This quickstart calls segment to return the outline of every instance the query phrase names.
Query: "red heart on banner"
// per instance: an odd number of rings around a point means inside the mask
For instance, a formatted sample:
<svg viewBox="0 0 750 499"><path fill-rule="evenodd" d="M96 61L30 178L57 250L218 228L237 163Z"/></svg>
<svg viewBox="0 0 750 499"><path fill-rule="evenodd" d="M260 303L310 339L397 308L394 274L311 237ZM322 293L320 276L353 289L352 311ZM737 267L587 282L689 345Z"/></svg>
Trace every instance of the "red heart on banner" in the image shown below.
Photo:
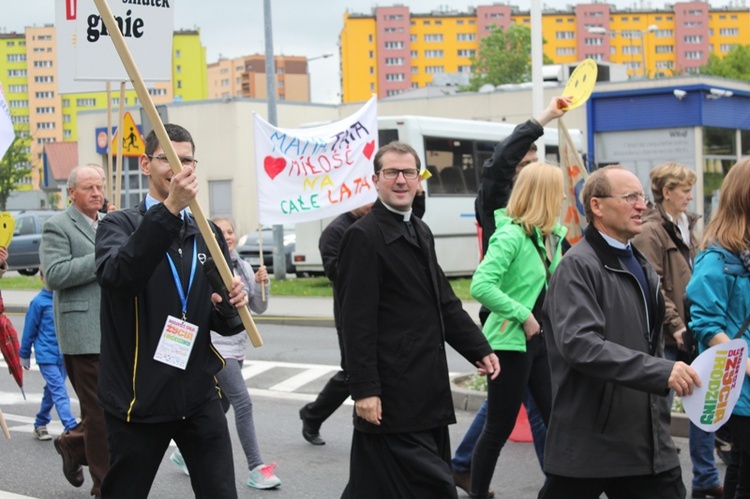
<svg viewBox="0 0 750 499"><path fill-rule="evenodd" d="M273 180L277 175L283 171L286 165L286 159L279 157L266 156L264 159L264 168L268 176Z"/></svg>
<svg viewBox="0 0 750 499"><path fill-rule="evenodd" d="M374 140L366 144L363 152L365 156L368 160L371 159L373 153L375 148L375 142Z"/></svg>

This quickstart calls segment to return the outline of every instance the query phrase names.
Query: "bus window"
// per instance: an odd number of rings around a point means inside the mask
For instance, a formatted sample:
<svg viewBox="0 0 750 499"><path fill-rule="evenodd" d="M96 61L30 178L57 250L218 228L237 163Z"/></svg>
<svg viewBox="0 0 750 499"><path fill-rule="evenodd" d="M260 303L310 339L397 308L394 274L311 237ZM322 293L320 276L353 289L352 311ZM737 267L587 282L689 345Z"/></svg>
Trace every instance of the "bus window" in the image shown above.
<svg viewBox="0 0 750 499"><path fill-rule="evenodd" d="M382 129L378 131L378 142L380 147L387 144L391 142L398 141L399 137L398 130L394 129Z"/></svg>
<svg viewBox="0 0 750 499"><path fill-rule="evenodd" d="M428 195L446 195L475 196L477 191L479 172L479 168L482 164L475 149L476 141L463 139L452 139L436 137L425 137L424 146L426 165L433 176L428 181Z"/></svg>

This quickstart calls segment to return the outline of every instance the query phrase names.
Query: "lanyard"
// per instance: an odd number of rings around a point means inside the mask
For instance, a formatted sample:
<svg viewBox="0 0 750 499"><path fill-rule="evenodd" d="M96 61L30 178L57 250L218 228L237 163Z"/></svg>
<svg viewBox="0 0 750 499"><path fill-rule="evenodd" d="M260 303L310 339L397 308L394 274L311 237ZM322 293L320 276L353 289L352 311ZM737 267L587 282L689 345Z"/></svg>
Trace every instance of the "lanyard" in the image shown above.
<svg viewBox="0 0 750 499"><path fill-rule="evenodd" d="M167 252L167 256L172 271L174 280L177 288L178 294L182 304L182 320L186 319L187 302L191 287L192 287L194 277L197 264L197 247L195 237L192 258L191 270L188 287L187 294L183 291L183 288L180 276L170 255Z"/></svg>

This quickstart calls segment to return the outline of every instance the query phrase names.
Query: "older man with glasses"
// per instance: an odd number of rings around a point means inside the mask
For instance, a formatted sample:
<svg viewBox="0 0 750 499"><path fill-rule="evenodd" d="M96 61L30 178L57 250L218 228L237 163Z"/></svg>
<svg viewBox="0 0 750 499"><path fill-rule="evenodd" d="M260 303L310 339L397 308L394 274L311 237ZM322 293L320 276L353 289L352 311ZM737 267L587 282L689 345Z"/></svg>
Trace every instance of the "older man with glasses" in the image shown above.
<svg viewBox="0 0 750 499"><path fill-rule="evenodd" d="M393 497L457 497L450 467L450 445L447 425L455 423L445 350L446 342L482 371L497 376L500 368L496 357L483 335L462 307L436 260L433 236L424 222L412 215L412 203L419 185L419 159L413 148L399 141L382 146L375 156L373 181L379 195L370 212L352 225L345 233L341 242L336 293L340 304L347 381L355 404L354 428L350 461L350 479L342 497L359 499Z"/></svg>
<svg viewBox="0 0 750 499"><path fill-rule="evenodd" d="M676 448L669 433L670 411L668 396L670 387L680 396L691 393L700 383L697 373L685 363L664 359L662 328L665 307L658 276L646 259L629 241L642 230L642 217L646 204L641 184L634 174L620 166L610 166L596 171L588 178L583 190L584 207L589 225L582 240L566 254L551 279L544 309L543 327L545 331L553 386L553 407L547 437L544 468L549 478L539 495L543 499L572 497L596 499L604 492L609 498L682 499L686 494Z"/></svg>

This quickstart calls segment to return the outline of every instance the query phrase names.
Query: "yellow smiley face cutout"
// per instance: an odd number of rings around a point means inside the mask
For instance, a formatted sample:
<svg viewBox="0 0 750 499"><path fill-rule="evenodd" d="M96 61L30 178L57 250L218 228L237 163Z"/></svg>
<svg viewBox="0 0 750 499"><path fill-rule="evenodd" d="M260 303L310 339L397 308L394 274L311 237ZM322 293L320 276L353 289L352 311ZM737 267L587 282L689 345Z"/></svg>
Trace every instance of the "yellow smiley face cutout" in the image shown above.
<svg viewBox="0 0 750 499"><path fill-rule="evenodd" d="M12 214L6 211L0 213L0 246L7 248L9 245L13 236L15 223Z"/></svg>
<svg viewBox="0 0 750 499"><path fill-rule="evenodd" d="M578 107L587 101L592 92L597 79L598 69L596 63L593 59L588 58L583 60L576 68L570 76L563 92L562 95L566 97L570 97L572 101L567 111Z"/></svg>

